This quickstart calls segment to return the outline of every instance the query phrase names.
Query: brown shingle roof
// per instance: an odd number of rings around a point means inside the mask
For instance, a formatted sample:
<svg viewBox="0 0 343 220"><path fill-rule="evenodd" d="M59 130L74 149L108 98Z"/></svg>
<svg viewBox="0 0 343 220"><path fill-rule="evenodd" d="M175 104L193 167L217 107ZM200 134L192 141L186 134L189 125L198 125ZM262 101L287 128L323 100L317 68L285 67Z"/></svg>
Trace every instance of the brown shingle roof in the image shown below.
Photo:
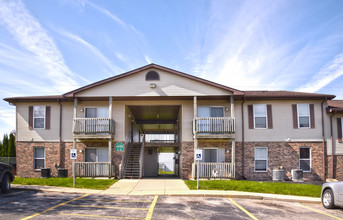
<svg viewBox="0 0 343 220"><path fill-rule="evenodd" d="M331 112L343 113L343 100L329 100L328 103L328 111Z"/></svg>
<svg viewBox="0 0 343 220"><path fill-rule="evenodd" d="M50 96L32 96L20 97L16 97L4 98L4 100L10 103L19 102L26 102L33 101L37 102L40 101L44 102L51 101L65 101L67 100L64 96L60 95L54 95Z"/></svg>
<svg viewBox="0 0 343 220"><path fill-rule="evenodd" d="M329 100L334 99L335 95L324 94L312 93L298 92L288 91L245 91L245 93L244 97L247 99L323 99L327 98Z"/></svg>
<svg viewBox="0 0 343 220"><path fill-rule="evenodd" d="M144 66L128 72L115 76L99 81L69 92L62 95L50 96L41 96L19 97L5 98L4 100L10 103L18 102L31 101L72 101L74 94L109 82L134 74L138 72L153 68L172 73L179 76L187 78L210 85L219 88L229 91L233 92L236 98L244 98L249 100L264 99L271 99L278 100L282 99L286 100L297 99L310 99L317 100L326 99L330 100L336 97L335 96L326 94L310 93L299 92L283 91L242 91L213 82L194 76L188 74L155 64L151 64Z"/></svg>

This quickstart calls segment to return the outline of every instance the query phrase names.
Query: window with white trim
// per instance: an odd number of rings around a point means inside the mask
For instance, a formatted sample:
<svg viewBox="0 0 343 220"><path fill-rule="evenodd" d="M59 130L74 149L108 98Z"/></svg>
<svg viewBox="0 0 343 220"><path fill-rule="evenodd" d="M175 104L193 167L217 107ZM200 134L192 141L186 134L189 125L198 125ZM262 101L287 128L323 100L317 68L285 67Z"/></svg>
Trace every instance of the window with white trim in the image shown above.
<svg viewBox="0 0 343 220"><path fill-rule="evenodd" d="M45 129L46 111L46 107L44 106L33 106L33 128L38 128Z"/></svg>
<svg viewBox="0 0 343 220"><path fill-rule="evenodd" d="M108 159L109 158L108 153L108 148L86 148L85 151L85 162L109 162Z"/></svg>
<svg viewBox="0 0 343 220"><path fill-rule="evenodd" d="M311 152L310 147L300 147L299 152L299 169L301 169L305 172L310 172L311 170Z"/></svg>
<svg viewBox="0 0 343 220"><path fill-rule="evenodd" d="M266 147L255 147L255 166L254 171L257 172L265 172L267 171L268 163L268 148Z"/></svg>
<svg viewBox="0 0 343 220"><path fill-rule="evenodd" d="M204 149L203 150L203 156L201 162L210 163L221 163L225 162L225 149L223 148L206 148Z"/></svg>
<svg viewBox="0 0 343 220"><path fill-rule="evenodd" d="M253 105L254 117L254 128L267 128L267 108L266 104L255 104Z"/></svg>
<svg viewBox="0 0 343 220"><path fill-rule="evenodd" d="M37 170L44 168L45 168L45 148L43 147L34 147L34 169Z"/></svg>
<svg viewBox="0 0 343 220"><path fill-rule="evenodd" d="M298 120L298 127L301 128L310 128L310 111L309 104L297 104Z"/></svg>

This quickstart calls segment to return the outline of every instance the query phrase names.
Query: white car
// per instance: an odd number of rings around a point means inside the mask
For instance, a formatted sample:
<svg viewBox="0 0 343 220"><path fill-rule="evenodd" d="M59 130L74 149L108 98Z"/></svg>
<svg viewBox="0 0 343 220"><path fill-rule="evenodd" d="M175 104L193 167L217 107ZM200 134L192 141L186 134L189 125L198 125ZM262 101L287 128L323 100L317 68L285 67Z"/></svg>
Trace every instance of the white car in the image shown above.
<svg viewBox="0 0 343 220"><path fill-rule="evenodd" d="M322 185L321 196L321 200L324 207L324 208L329 209L333 208L337 206L339 207L343 207L343 181L339 182L333 182L325 183Z"/></svg>

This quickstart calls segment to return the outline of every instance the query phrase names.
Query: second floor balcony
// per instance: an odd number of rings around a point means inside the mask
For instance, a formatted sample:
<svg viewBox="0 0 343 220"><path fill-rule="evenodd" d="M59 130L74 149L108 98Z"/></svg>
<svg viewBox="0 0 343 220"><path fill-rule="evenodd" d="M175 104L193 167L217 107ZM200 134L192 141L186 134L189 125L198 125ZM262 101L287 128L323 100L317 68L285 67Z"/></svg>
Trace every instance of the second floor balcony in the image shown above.
<svg viewBox="0 0 343 220"><path fill-rule="evenodd" d="M193 134L198 138L234 138L235 136L235 118L229 117L198 117L194 119L193 120Z"/></svg>
<svg viewBox="0 0 343 220"><path fill-rule="evenodd" d="M114 135L114 122L112 119L106 118L75 118L74 120L73 127L73 131L74 137L83 138L106 138Z"/></svg>

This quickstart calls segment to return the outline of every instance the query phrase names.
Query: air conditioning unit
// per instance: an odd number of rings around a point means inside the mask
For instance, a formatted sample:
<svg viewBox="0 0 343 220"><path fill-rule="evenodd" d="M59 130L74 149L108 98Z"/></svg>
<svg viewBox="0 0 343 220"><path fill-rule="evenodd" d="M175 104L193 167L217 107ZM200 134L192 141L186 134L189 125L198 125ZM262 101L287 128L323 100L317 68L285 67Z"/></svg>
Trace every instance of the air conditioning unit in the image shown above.
<svg viewBox="0 0 343 220"><path fill-rule="evenodd" d="M284 170L282 169L274 169L273 172L273 181L284 181Z"/></svg>
<svg viewBox="0 0 343 220"><path fill-rule="evenodd" d="M219 177L220 173L220 170L217 168L213 168L211 174L212 178L216 178Z"/></svg>
<svg viewBox="0 0 343 220"><path fill-rule="evenodd" d="M292 169L291 171L292 177L292 181L297 182L303 182L303 170L301 169Z"/></svg>

